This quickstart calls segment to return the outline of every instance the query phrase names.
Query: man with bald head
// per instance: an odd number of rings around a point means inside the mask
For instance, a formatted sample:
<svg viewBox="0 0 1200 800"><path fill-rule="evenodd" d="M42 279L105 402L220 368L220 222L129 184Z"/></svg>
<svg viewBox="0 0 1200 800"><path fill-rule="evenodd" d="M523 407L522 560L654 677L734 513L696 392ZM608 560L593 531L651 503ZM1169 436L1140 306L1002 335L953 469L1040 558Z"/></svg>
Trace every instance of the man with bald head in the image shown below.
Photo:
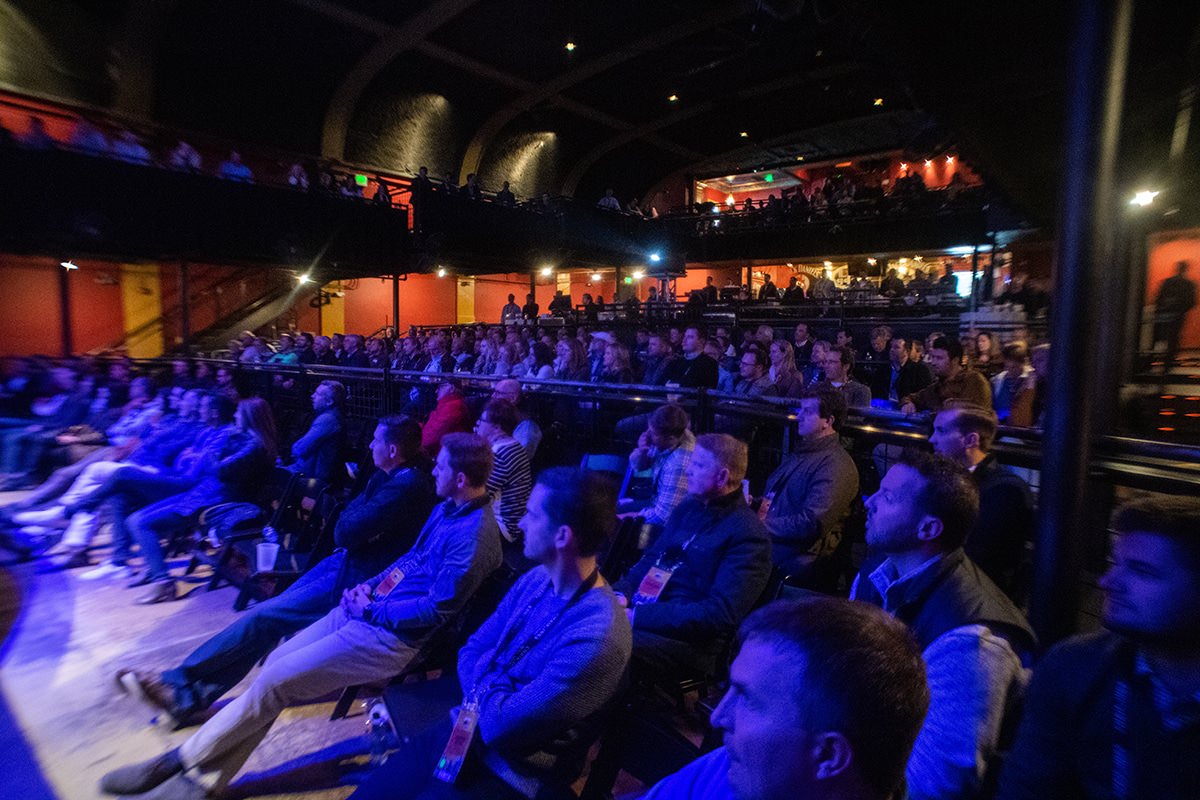
<svg viewBox="0 0 1200 800"><path fill-rule="evenodd" d="M540 426L521 408L522 388L518 380L509 378L496 382L491 399L503 399L517 406L520 419L512 435L525 449L531 462L534 457L543 435Z"/></svg>

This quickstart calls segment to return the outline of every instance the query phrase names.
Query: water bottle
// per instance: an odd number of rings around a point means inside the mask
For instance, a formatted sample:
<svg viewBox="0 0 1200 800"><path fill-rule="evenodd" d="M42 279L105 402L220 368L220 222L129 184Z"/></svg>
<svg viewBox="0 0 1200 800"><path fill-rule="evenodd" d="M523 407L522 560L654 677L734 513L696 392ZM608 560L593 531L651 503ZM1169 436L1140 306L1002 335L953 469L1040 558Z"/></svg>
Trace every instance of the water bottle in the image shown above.
<svg viewBox="0 0 1200 800"><path fill-rule="evenodd" d="M370 740L370 765L377 767L385 763L389 753L394 744L394 736L392 732L389 715L385 703L377 700L370 706L367 716L367 723Z"/></svg>

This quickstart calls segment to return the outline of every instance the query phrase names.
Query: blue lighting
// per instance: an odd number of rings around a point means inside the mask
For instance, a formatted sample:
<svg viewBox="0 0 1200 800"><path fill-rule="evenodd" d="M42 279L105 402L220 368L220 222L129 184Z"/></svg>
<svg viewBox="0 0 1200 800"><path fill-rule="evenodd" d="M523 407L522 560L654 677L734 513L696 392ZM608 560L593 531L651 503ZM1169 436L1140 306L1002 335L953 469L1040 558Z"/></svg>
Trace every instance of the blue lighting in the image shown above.
<svg viewBox="0 0 1200 800"><path fill-rule="evenodd" d="M654 263L660 262L662 257L660 253L656 252L651 253L649 257L651 262L656 262Z"/></svg>

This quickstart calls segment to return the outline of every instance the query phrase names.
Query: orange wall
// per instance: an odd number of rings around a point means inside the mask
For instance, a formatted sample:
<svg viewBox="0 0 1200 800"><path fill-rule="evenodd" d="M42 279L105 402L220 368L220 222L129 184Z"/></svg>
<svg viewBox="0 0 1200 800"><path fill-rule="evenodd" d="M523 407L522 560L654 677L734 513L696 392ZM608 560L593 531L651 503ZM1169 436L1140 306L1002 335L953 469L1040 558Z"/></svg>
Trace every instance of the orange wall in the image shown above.
<svg viewBox="0 0 1200 800"><path fill-rule="evenodd" d="M59 354L61 349L61 318L59 302L59 275L63 271L57 258L5 255L0 255L0 285L4 285L4 336L0 338L0 355ZM123 325L119 265L103 262L83 262L79 269L69 273L73 347L77 353L108 345L122 337Z"/></svg>
<svg viewBox="0 0 1200 800"><path fill-rule="evenodd" d="M676 298L684 301L688 292L694 289L701 289L705 287L707 277L712 275L714 284L719 290L730 281L738 285L742 283L742 271L736 268L726 268L722 269L688 269L686 274L676 280Z"/></svg>
<svg viewBox="0 0 1200 800"><path fill-rule="evenodd" d="M1196 283L1200 283L1200 229L1157 235L1151 238L1147 271L1145 304L1154 303L1163 280L1175 274L1175 264L1180 261L1188 261L1191 267L1185 277ZM1200 309L1193 309L1187 316L1180 343L1183 348L1200 348Z"/></svg>

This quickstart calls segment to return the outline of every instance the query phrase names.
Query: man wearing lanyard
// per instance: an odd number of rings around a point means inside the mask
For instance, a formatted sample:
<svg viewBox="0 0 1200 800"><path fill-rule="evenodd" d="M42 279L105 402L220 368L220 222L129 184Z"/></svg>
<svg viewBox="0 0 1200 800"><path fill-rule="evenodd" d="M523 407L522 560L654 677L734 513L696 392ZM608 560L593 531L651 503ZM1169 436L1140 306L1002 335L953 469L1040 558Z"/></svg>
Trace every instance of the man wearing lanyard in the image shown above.
<svg viewBox="0 0 1200 800"><path fill-rule="evenodd" d="M698 674L709 675L735 630L765 589L771 573L770 543L765 528L745 502L741 485L748 463L748 445L726 434L705 434L697 437L695 450L687 468L688 495L672 514L660 536L637 564L613 587L624 598L633 629L635 667L671 679Z"/></svg>
<svg viewBox="0 0 1200 800"><path fill-rule="evenodd" d="M1073 800L1149 798L1176 800L1195 797L1200 783L1200 595L1200 500L1159 495L1132 502L1117 510L1111 526L1117 532L1112 565L1099 583L1106 596L1102 614L1105 631L1072 637L1056 645L1037 666L1024 702L1024 712L1016 743L1006 759L998 796L1004 800L1053 797Z"/></svg>
<svg viewBox="0 0 1200 800"><path fill-rule="evenodd" d="M352 795L353 800L401 800L405 798L477 798L481 800L516 800L520 798L575 798L570 786L579 776L596 731L597 717L614 696L628 663L631 645L629 624L612 591L598 573L596 555L614 526L615 488L600 475L561 467L544 470L538 477L521 523L526 556L539 564L517 581L495 612L459 651L458 674L464 700L445 722L415 735Z"/></svg>
<svg viewBox="0 0 1200 800"><path fill-rule="evenodd" d="M804 390L799 399L796 412L798 441L790 453L768 479L758 509L758 514L771 535L774 566L807 587L830 592L836 590L836 569L827 569L841 540L843 524L859 491L859 475L853 460L842 446L838 433L846 414L846 401L841 393L830 389Z"/></svg>
<svg viewBox="0 0 1200 800"><path fill-rule="evenodd" d="M454 617L490 573L501 565L500 533L485 489L492 462L492 453L485 441L471 434L445 435L433 470L436 492L446 501L435 508L412 549L372 579L344 592L341 605L274 650L262 671L246 691L215 714L178 748L147 762L114 770L102 778L101 789L112 794L135 795L141 793L156 800L197 800L219 794L267 732L281 711L290 705L309 702L348 686L386 681L406 667L433 631Z"/></svg>
<svg viewBox="0 0 1200 800"><path fill-rule="evenodd" d="M333 538L338 550L309 569L298 581L281 594L244 612L234 623L205 642L178 665L159 674L140 670L122 669L116 678L122 689L158 710L166 711L180 726L233 688L278 641L314 623L336 606L343 592L374 575L411 548L436 501L428 461L421 452L421 425L409 417L393 416L381 418L369 447L376 470L363 490L339 515Z"/></svg>
<svg viewBox="0 0 1200 800"><path fill-rule="evenodd" d="M908 450L885 475L878 491L867 500L867 532L868 556L852 588L851 598L879 606L910 626L922 649L931 693L930 707L906 770L909 797L915 800L975 797L996 754L1006 712L1020 695L1037 640L1022 613L963 552L962 546L978 515L978 492L968 470L946 458Z"/></svg>

